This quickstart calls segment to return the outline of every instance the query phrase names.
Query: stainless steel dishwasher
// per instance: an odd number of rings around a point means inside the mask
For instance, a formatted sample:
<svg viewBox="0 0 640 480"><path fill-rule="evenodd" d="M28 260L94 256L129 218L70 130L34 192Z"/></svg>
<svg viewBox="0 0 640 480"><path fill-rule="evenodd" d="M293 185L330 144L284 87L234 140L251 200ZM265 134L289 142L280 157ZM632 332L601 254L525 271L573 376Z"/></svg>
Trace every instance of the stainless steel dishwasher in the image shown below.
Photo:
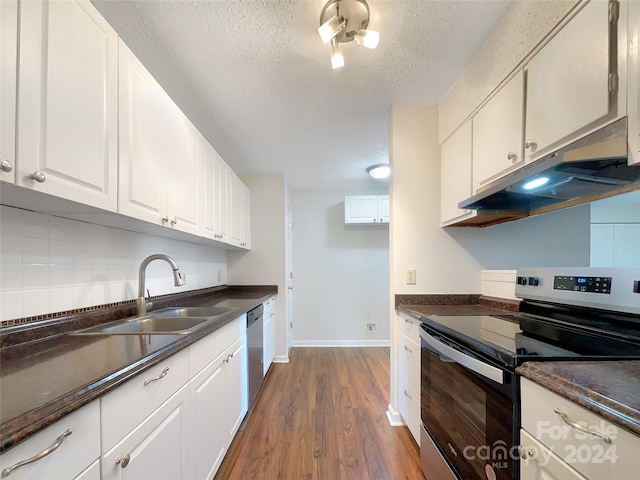
<svg viewBox="0 0 640 480"><path fill-rule="evenodd" d="M263 378L263 306L262 304L251 310L247 314L247 335L248 357L248 389L249 411L253 406L262 385Z"/></svg>

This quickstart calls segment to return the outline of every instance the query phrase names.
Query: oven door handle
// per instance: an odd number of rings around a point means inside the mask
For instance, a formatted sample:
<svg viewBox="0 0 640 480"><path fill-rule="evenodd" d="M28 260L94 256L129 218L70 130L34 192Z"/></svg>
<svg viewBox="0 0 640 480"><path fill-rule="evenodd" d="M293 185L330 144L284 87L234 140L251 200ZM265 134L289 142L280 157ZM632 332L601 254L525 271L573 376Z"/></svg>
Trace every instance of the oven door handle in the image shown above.
<svg viewBox="0 0 640 480"><path fill-rule="evenodd" d="M423 330L419 333L424 341L440 354L453 360L457 363L482 376L500 384L504 384L504 379L503 370L500 369L468 355L438 340Z"/></svg>

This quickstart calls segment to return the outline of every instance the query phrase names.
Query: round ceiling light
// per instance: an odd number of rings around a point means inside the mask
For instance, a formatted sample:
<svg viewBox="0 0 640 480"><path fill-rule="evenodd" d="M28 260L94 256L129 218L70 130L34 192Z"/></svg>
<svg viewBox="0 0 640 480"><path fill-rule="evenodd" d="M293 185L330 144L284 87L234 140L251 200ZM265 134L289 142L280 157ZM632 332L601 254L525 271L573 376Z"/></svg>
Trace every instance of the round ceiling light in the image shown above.
<svg viewBox="0 0 640 480"><path fill-rule="evenodd" d="M380 180L388 178L391 172L390 164L378 164L368 167L366 170L372 178L377 179L375 180Z"/></svg>

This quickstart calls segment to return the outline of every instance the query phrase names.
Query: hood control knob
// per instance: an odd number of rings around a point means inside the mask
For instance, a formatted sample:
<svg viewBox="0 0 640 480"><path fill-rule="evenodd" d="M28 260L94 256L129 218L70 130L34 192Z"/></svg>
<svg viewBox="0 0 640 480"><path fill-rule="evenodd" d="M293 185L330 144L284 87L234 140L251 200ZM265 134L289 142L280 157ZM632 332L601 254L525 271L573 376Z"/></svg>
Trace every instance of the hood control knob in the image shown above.
<svg viewBox="0 0 640 480"><path fill-rule="evenodd" d="M526 285L527 283L527 278L522 276L518 276L517 279L517 284L520 285Z"/></svg>
<svg viewBox="0 0 640 480"><path fill-rule="evenodd" d="M539 279L536 277L529 277L528 280L528 284L532 286L538 286L539 284Z"/></svg>

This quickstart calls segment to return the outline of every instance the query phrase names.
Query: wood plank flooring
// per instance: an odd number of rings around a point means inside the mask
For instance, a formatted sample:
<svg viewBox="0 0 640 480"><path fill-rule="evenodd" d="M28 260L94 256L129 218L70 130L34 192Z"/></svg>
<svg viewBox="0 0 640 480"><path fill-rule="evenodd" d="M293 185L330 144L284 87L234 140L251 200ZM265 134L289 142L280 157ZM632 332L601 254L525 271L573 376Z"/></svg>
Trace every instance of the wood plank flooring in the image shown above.
<svg viewBox="0 0 640 480"><path fill-rule="evenodd" d="M407 427L391 427L385 414L389 401L389 349L382 347L362 348L292 348L289 364L273 364L265 384L254 408L237 435L215 478L221 480L422 480L418 449Z"/></svg>

